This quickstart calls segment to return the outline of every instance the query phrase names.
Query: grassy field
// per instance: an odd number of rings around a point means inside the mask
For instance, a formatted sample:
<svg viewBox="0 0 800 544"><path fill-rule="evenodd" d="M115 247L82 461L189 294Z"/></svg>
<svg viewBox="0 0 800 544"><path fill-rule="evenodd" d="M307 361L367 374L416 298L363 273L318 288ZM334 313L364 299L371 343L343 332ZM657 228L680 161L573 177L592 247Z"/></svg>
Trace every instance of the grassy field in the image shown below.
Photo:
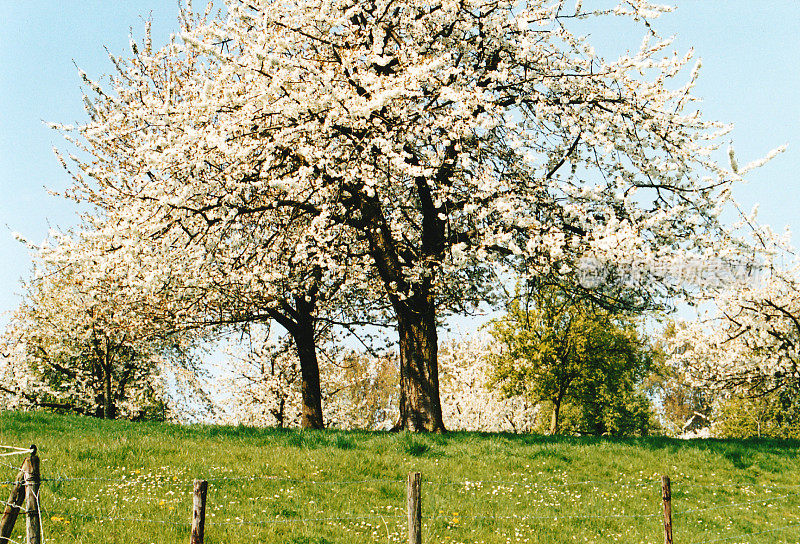
<svg viewBox="0 0 800 544"><path fill-rule="evenodd" d="M675 543L800 542L800 443L769 441L574 438L466 433L426 436L366 432L273 430L231 427L136 424L43 414L0 412L0 444L25 447L34 442L40 449L43 479L41 495L46 542L154 544L188 542L193 478L209 479L206 537L207 543L405 543L405 479L410 470L423 473L423 543L554 543L591 542L662 543L660 474L672 477ZM0 482L3 501L21 458L1 457ZM14 540L24 541L24 523L18 522Z"/></svg>

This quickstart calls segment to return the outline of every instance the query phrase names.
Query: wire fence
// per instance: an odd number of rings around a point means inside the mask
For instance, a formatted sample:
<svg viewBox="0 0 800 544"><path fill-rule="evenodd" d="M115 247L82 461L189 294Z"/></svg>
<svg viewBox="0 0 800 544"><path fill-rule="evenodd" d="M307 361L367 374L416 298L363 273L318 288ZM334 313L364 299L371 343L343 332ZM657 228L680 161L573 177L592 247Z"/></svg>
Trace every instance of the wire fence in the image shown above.
<svg viewBox="0 0 800 544"><path fill-rule="evenodd" d="M0 544L16 542L11 537L17 517L21 512L26 518L26 544L39 544L44 541L40 515L40 483L39 460L35 445L28 448L21 448L13 446L0 445L0 456L5 457L26 455L18 470L8 501L0 501L3 507L3 513L0 519Z"/></svg>
<svg viewBox="0 0 800 544"><path fill-rule="evenodd" d="M664 516L661 478L647 477L569 481L548 479L540 474L518 479L452 480L422 474L422 542L616 542L663 542ZM330 542L406 542L410 538L406 478L341 479L262 474L210 475L205 530L217 542L267 541L324 544ZM85 542L122 541L125 534L152 535L136 542L183 542L192 525L191 514L194 479L187 474L151 473L135 470L127 474L104 476L89 475L42 477L39 508L47 530L41 534L58 541L81 535ZM729 482L716 483L677 478L671 482L671 518L675 532L674 542L691 544L800 541L800 484ZM30 449L18 448L7 452L6 459L30 453ZM0 492L15 486L19 479L0 480ZM7 541L0 537L0 544L19 542L24 538L11 535ZM14 506L0 498L0 507L7 509ZM7 464L16 471L21 465Z"/></svg>

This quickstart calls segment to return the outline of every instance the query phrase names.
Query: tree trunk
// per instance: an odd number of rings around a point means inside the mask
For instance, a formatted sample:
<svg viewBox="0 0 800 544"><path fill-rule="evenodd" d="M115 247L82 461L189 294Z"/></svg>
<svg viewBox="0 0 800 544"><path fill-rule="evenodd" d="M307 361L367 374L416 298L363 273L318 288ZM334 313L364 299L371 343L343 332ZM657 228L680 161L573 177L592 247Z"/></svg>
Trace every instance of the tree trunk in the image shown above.
<svg viewBox="0 0 800 544"><path fill-rule="evenodd" d="M553 409L551 414L550 435L554 435L558 434L559 430L559 415L561 403L560 396L558 399L553 401Z"/></svg>
<svg viewBox="0 0 800 544"><path fill-rule="evenodd" d="M400 347L400 418L397 428L413 431L444 432L444 427L439 392L438 365L438 343L435 314L435 306L431 294L414 298L414 303L397 309L398 327Z"/></svg>
<svg viewBox="0 0 800 544"><path fill-rule="evenodd" d="M104 365L103 372L104 387L103 392L103 417L106 419L115 419L116 415L112 383L111 368Z"/></svg>
<svg viewBox="0 0 800 544"><path fill-rule="evenodd" d="M275 417L279 428L283 428L285 425L285 398L281 398L279 401L277 410L272 412Z"/></svg>
<svg viewBox="0 0 800 544"><path fill-rule="evenodd" d="M301 384L302 406L301 426L305 429L324 429L318 359L316 352L315 323L314 312L316 301L314 288L303 296L294 295L294 306L287 300L283 300L279 308L267 308L267 314L277 322L289 333L293 340L301 369Z"/></svg>
<svg viewBox="0 0 800 544"><path fill-rule="evenodd" d="M437 350L436 307L432 290L436 269L426 264L435 262L445 254L445 221L440 218L443 209L437 208L427 179L421 176L415 179L422 208L422 237L416 263L408 260L408 252L402 259L388 219L382 209L380 199L375 195L368 195L358 191L352 192L352 202L361 214L352 224L365 234L370 246L369 250L397 317L400 352L400 418L395 428L416 431L444 432L439 390ZM420 282L410 284L406 272L416 264L426 265L427 276ZM410 157L409 163L418 166L420 162L409 144L403 147ZM447 173L442 173L442 179L447 178Z"/></svg>
<svg viewBox="0 0 800 544"><path fill-rule="evenodd" d="M324 429L323 420L319 368L315 344L313 320L309 319L300 321L292 333L296 346L301 369L302 413L301 426L305 429Z"/></svg>
<svg viewBox="0 0 800 544"><path fill-rule="evenodd" d="M566 393L566 389L562 388L558 393L556 397L553 401L553 410L551 416L551 423L550 434L555 435L559 433L560 429L560 409L563 402L563 399Z"/></svg>

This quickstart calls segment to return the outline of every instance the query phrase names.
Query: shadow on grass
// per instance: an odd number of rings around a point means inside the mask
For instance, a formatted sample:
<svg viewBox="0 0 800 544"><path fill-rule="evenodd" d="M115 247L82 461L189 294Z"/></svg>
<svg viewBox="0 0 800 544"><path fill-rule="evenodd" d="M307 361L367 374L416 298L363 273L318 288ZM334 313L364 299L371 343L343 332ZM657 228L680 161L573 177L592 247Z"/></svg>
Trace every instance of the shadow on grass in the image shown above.
<svg viewBox="0 0 800 544"><path fill-rule="evenodd" d="M755 455L762 454L777 455L793 460L800 455L800 440L785 440L762 438L740 439L696 439L684 440L660 436L627 438L582 436L550 436L534 434L523 434L453 431L441 434L419 434L400 432L325 429L315 430L198 424L180 425L175 423L110 421L84 416L55 414L42 411L0 411L0 432L25 438L19 443L36 443L37 436L92 435L99 432L111 439L116 435L128 434L135 430L137 436L153 435L163 438L198 440L245 440L250 444L262 442L310 449L329 448L348 450L375 446L377 442L387 443L414 457L442 457L445 450L455 445L476 444L487 450L513 450L521 446L542 446L541 455L558 455L557 449L564 446L640 448L646 450L672 452L697 450L721 455L737 468L746 468L753 465Z"/></svg>

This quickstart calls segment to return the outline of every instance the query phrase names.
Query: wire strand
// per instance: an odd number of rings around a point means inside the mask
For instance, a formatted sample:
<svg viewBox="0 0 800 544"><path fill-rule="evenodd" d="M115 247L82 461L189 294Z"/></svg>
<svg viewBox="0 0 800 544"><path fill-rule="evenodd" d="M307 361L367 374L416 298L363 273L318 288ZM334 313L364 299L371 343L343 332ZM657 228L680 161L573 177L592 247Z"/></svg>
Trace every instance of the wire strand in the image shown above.
<svg viewBox="0 0 800 544"><path fill-rule="evenodd" d="M260 480L317 485L347 485L367 483L405 483L405 480L387 479L344 480L327 480L323 481L315 480L308 480L297 478L269 476L244 476L240 477L225 477L209 478L205 480L210 483L214 482L235 481L255 481Z"/></svg>
<svg viewBox="0 0 800 544"><path fill-rule="evenodd" d="M727 541L741 538L770 533L782 531L791 528L795 528L800 527L800 523L799 523L789 525L772 529L730 536L728 537L713 539L709 540L697 541L692 542L691 544L708 544L710 543Z"/></svg>
<svg viewBox="0 0 800 544"><path fill-rule="evenodd" d="M596 484L601 484L619 486L631 486L642 487L652 485L659 482L655 480L633 480L621 482L606 480L593 480L573 482L553 483L540 483L529 481L488 480L441 481L422 480L424 484L436 486L471 486L489 484L500 485L519 486L544 489L576 486Z"/></svg>
<svg viewBox="0 0 800 544"><path fill-rule="evenodd" d="M0 465L3 465L9 468L11 468L15 470L20 470L21 472L22 468L17 466L16 466L0 461Z"/></svg>
<svg viewBox="0 0 800 544"><path fill-rule="evenodd" d="M357 521L369 519L377 520L386 519L402 519L406 516L392 516L370 515L362 515L364 516L338 517L304 518L266 520L250 521L212 521L206 520L206 525L258 525L281 524L298 523L317 522L340 521Z"/></svg>
<svg viewBox="0 0 800 544"><path fill-rule="evenodd" d="M791 493L770 498L747 501L736 503L731 503L723 505L718 505L681 511L675 511L675 516L707 511L731 508L737 508L749 505L770 502L774 502L786 499L786 498L800 494L800 493Z"/></svg>
<svg viewBox="0 0 800 544"><path fill-rule="evenodd" d="M575 519L579 520L588 519L617 519L640 518L654 518L661 517L662 514L613 514L609 515L591 514L574 514L562 515L555 513L551 515L537 515L533 516L524 514L520 515L499 516L495 515L485 515L467 516L462 519L474 520L491 519L496 519L500 520L507 519L512 519L521 521L532 520L542 520ZM453 518L446 516L423 516L424 519L435 520L449 520Z"/></svg>
<svg viewBox="0 0 800 544"><path fill-rule="evenodd" d="M20 506L0 500L0 505L17 509L19 513L27 513L27 509L22 508L21 504Z"/></svg>
<svg viewBox="0 0 800 544"><path fill-rule="evenodd" d="M0 456L13 455L32 453L34 450L31 448L22 448L11 446L0 445L0 449L6 449L13 450L12 452L4 453L0 453Z"/></svg>

